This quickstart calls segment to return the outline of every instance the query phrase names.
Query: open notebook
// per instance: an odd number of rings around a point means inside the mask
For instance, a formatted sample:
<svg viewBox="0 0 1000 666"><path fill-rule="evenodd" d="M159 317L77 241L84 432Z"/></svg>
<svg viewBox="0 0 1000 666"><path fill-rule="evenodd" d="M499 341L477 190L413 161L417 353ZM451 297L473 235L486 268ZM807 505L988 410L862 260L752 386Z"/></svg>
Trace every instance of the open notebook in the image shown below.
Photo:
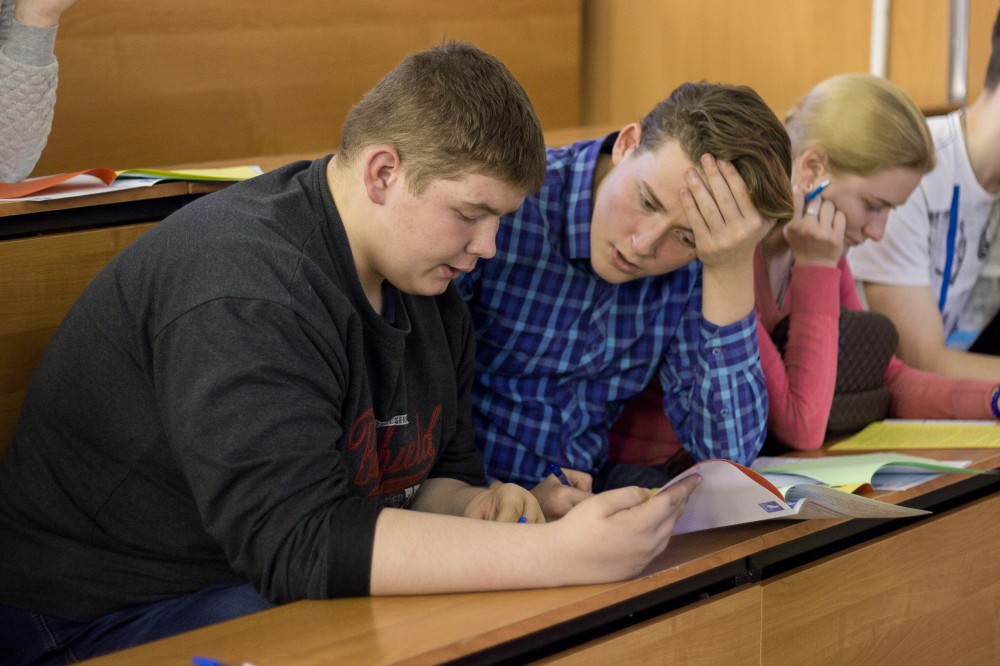
<svg viewBox="0 0 1000 666"><path fill-rule="evenodd" d="M692 474L701 474L702 482L693 492L684 511L673 529L676 534L773 519L894 518L922 515L930 512L897 505L840 490L819 479L801 477L792 485L780 488L759 472L727 460L709 460L698 463L670 481L667 487ZM983 470L969 470L956 466L944 466L931 461L938 472L989 473ZM870 465L855 468L868 478L859 483L870 483L874 471ZM845 477L841 474L836 483L844 483ZM906 461L912 470L915 461ZM854 479L864 478L855 474ZM808 461L827 460L819 458Z"/></svg>

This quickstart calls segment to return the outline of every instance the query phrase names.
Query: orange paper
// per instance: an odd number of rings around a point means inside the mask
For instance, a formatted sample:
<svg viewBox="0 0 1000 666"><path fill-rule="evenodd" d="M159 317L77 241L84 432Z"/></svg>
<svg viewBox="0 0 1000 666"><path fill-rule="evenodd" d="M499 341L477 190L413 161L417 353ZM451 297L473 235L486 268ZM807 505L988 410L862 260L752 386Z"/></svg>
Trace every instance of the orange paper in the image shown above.
<svg viewBox="0 0 1000 666"><path fill-rule="evenodd" d="M117 174L113 169L101 167L92 169L35 178L16 183L0 183L0 199L10 199L33 195L65 182L79 175L90 175L99 179L109 186L115 179Z"/></svg>

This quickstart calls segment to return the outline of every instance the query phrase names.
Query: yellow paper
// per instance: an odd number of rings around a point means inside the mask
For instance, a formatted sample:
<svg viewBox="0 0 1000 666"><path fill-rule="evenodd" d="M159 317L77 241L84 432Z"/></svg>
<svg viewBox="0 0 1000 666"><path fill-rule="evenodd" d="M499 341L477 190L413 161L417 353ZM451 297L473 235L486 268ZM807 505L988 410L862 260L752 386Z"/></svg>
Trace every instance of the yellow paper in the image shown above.
<svg viewBox="0 0 1000 666"><path fill-rule="evenodd" d="M261 174L260 168L248 166L234 166L232 167L204 168L176 170L140 169L128 169L117 171L117 176L134 177L143 177L169 179L207 181L235 181L244 180Z"/></svg>
<svg viewBox="0 0 1000 666"><path fill-rule="evenodd" d="M985 448L1000 448L1000 429L995 422L926 421L920 422L887 420L870 424L858 433L830 446L829 450L841 451L860 450L972 449Z"/></svg>

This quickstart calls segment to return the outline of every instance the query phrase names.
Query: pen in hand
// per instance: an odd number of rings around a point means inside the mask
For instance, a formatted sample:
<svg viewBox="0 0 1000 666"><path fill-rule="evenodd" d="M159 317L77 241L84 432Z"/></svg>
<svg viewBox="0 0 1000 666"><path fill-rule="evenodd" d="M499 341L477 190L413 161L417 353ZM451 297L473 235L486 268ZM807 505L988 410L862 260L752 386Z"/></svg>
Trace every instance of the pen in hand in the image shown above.
<svg viewBox="0 0 1000 666"><path fill-rule="evenodd" d="M817 185L814 189L807 193L805 200L806 204L821 194L830 183L830 179L826 179Z"/></svg>
<svg viewBox="0 0 1000 666"><path fill-rule="evenodd" d="M548 463L548 467L552 474L556 476L562 484L571 487L573 487L572 483L568 479L563 471L560 466L553 462Z"/></svg>

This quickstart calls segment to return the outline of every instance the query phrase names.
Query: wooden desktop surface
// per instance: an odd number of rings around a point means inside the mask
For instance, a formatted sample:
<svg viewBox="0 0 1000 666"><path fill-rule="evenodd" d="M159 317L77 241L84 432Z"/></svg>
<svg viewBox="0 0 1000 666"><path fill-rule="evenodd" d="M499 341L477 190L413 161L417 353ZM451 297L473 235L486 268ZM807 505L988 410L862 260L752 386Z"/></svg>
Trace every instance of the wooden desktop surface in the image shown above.
<svg viewBox="0 0 1000 666"><path fill-rule="evenodd" d="M697 638L695 626L703 628L703 646L718 658L730 658L749 643L745 663L759 663L762 637L771 636L774 654L789 656L792 664L801 654L784 654L785 644L794 645L797 637L778 634L788 620L760 629L761 595L766 594L772 609L783 601L778 583L765 593L757 580L737 580L718 589L737 569L759 557L766 561L770 551L788 551L774 559L799 557L840 527L872 525L883 521L811 520L766 522L676 536L643 577L618 583L533 590L441 595L301 601L96 659L89 663L186 664L193 655L207 655L227 664L300 665L340 663L438 663L456 660L495 662L539 659L597 664L615 655L632 654L644 636L689 609L704 621L678 625L686 641ZM952 554L957 544L925 543L926 550L892 544L893 535L919 529L929 534L951 524L961 512L970 512L961 529L981 524L989 551L986 561L1000 549L1000 488L994 483L987 496L925 518L894 521L895 530L877 537L918 561L909 567L915 571L921 561L933 564L935 576L946 571L932 555L937 549ZM793 597L784 599L791 617L808 622L796 612L797 603L812 608L813 615L826 608L825 622L837 624L821 597L834 598L859 572L869 594L886 586L881 574L872 579L864 564L868 553L847 565L855 569L822 574L807 591L798 590L794 576L783 582ZM883 500L910 504L969 482L971 477L950 473L909 490L877 494ZM1000 450L916 451L939 460L973 460L974 468L1000 468ZM793 569L800 577L842 547L847 551L867 547L869 539L852 535L825 543L816 556ZM590 646L588 634L560 646L560 640L593 630L596 641ZM653 659L666 653L661 639L652 640ZM634 614L638 629L632 635L630 627L615 628ZM725 632L727 616L734 632L747 634L735 642ZM687 583L689 589L679 596L668 592ZM995 655L997 646L985 645Z"/></svg>

